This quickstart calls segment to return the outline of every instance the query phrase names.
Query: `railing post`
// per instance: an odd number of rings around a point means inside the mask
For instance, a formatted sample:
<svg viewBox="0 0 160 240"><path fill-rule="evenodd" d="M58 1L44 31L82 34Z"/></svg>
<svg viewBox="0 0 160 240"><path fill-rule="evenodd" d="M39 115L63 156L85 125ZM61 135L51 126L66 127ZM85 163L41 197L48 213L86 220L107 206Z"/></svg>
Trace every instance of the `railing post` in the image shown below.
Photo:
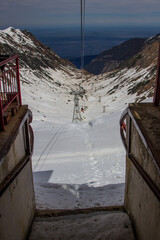
<svg viewBox="0 0 160 240"><path fill-rule="evenodd" d="M159 52L158 56L157 71L156 79L155 88L153 102L155 106L159 106L160 96L160 42L159 45Z"/></svg>
<svg viewBox="0 0 160 240"><path fill-rule="evenodd" d="M130 115L128 115L128 119L127 122L128 120L127 126L128 124L127 129L127 133L126 131L127 139L127 154L128 156L131 151L131 119Z"/></svg>
<svg viewBox="0 0 160 240"><path fill-rule="evenodd" d="M21 92L20 86L20 82L19 69L19 62L18 57L17 55L16 62L16 67L17 81L18 86L19 98L20 106L22 106Z"/></svg>
<svg viewBox="0 0 160 240"><path fill-rule="evenodd" d="M0 99L0 131L4 131L4 125L3 116L2 105L1 96Z"/></svg>

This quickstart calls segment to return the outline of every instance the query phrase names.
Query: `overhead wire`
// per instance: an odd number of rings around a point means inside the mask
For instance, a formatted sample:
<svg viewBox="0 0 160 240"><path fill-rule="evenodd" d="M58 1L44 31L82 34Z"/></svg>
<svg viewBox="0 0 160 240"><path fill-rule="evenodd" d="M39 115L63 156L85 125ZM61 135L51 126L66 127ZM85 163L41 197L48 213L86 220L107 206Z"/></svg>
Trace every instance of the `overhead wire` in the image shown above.
<svg viewBox="0 0 160 240"><path fill-rule="evenodd" d="M81 72L81 78L83 79L84 60L84 45L85 29L85 0L81 0L80 2L81 8L80 7L81 23L81 66L80 64ZM79 97L80 97L82 92L82 88L80 84L79 87L79 92L73 92L74 96L74 104L73 117L72 122L77 122L77 121L81 122L82 120L82 118L80 112L79 101Z"/></svg>
<svg viewBox="0 0 160 240"><path fill-rule="evenodd" d="M85 6L86 8L85 0L81 0L81 69L84 69L84 46L85 30Z"/></svg>

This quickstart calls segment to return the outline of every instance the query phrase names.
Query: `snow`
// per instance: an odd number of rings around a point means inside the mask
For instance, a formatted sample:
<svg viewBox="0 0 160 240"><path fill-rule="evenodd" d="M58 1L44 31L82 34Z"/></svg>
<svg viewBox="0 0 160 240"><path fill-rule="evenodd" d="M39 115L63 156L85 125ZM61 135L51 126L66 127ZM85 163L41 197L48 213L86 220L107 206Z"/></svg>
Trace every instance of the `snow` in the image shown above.
<svg viewBox="0 0 160 240"><path fill-rule="evenodd" d="M122 112L130 102L134 102L136 98L136 93L128 96L128 89L140 81L144 80L150 70L149 68L141 69L132 68L128 69L124 69L115 74L105 74L97 76L83 76L80 71L62 66L58 69L44 69L46 74L31 70L26 65L20 69L23 104L28 104L33 114L33 121L32 125L35 137L35 144L33 156L33 166L35 190L37 209L68 209L87 208L99 206L123 205L124 195L125 167L125 152L120 138L119 129L119 120ZM18 29L9 28L0 32L0 42L10 44L7 35L19 44L30 45L36 45ZM72 93L79 90L80 86L86 90L85 96L79 100L80 105L86 109L82 115L83 120L82 123L72 123L73 110L74 106L74 95Z"/></svg>
<svg viewBox="0 0 160 240"><path fill-rule="evenodd" d="M111 184L103 186L97 187L89 186L89 184L69 184L39 183L35 181L35 185L36 199L37 204L36 208L40 210L61 209L84 209L98 207L121 206L123 205L124 199L124 183L116 184ZM44 178L43 173L40 172L41 182ZM34 180L37 176L37 171L34 175ZM46 174L48 173L50 172L46 172Z"/></svg>
<svg viewBox="0 0 160 240"><path fill-rule="evenodd" d="M11 46L15 45L14 44L14 42L17 46L18 51L21 52L26 51L26 48L24 49L23 50L22 45L23 47L27 46L31 46L31 47L36 49L37 47L30 38L29 38L22 33L20 29L15 29L12 27L8 27L7 29L1 30L0 31L0 37L1 35L0 43L5 43L6 45L6 43ZM12 43L11 44L10 40L11 38L12 39ZM8 39L9 36L10 39Z"/></svg>
<svg viewBox="0 0 160 240"><path fill-rule="evenodd" d="M88 93L80 101L80 106L85 106L86 110L82 115L83 121L80 123L72 123L72 119L74 103L74 95L69 94L74 90L78 89L78 85L81 80L75 73L71 73L69 76L61 70L52 71L50 68L48 72L54 81L48 82L47 78L40 79L22 69L22 80L31 76L32 81L28 85L23 81L22 88L23 101L28 103L33 113L34 119L32 125L35 137L35 144L33 158L33 165L35 189L36 201L36 207L41 210L50 209L67 209L88 208L100 206L123 206L124 196L125 168L125 151L120 138L119 129L119 120L122 112L129 102L134 102L136 95L127 95L127 85L116 89L115 95L105 94L117 84L118 80L102 78L99 82L94 76L88 83L83 85ZM132 70L124 75L132 76L135 70ZM106 106L106 112L103 114L103 106ZM62 85L58 86L54 82L58 82ZM28 102L28 96L30 96L30 100ZM101 95L101 101L98 100Z"/></svg>
<svg viewBox="0 0 160 240"><path fill-rule="evenodd" d="M116 121L117 117L117 113L85 123L79 124L54 124L54 125L43 123L37 127L37 123L33 123L33 127L35 134L35 148L33 158L33 164L35 187L37 207L39 209L66 209L87 208L99 206L116 206L123 205L124 193L125 158L125 154L119 135L116 133L119 132L119 124L115 127L113 121Z"/></svg>
<svg viewBox="0 0 160 240"><path fill-rule="evenodd" d="M120 139L119 130L119 120L122 110L110 111L102 115L102 108L103 102L99 103L96 97L89 97L89 101L80 99L80 105L87 105L87 108L82 117L86 120L79 124L72 123L72 117L74 104L73 103L74 96L70 94L69 84L73 89L73 83L74 79L69 78L64 90L60 87L53 91L54 82L48 83L46 79L40 80L30 73L21 68L22 77L22 90L23 102L28 102L33 113L34 119L32 125L35 137L35 144L33 158L33 165L36 199L37 209L64 209L87 208L95 206L123 205L124 193L125 159L125 152ZM63 82L62 72L51 72L56 81ZM33 81L27 84L23 81L25 75L28 79L27 73ZM64 198L63 192L66 193Z"/></svg>

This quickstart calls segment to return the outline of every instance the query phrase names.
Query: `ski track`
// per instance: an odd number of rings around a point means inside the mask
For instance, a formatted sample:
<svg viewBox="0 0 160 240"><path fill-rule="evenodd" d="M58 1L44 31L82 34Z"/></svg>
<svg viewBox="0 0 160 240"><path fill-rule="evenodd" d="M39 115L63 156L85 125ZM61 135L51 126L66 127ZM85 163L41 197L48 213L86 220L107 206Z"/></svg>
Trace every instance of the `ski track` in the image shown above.
<svg viewBox="0 0 160 240"><path fill-rule="evenodd" d="M58 139L58 138L63 130L64 128L65 127L60 127L50 140L47 143L47 144L41 153L34 168L34 171L39 170L39 171L42 170L43 167L46 161L49 154L53 149L54 146ZM38 170L38 166L40 165L40 167ZM39 130L38 128L37 132Z"/></svg>
<svg viewBox="0 0 160 240"><path fill-rule="evenodd" d="M94 152L95 148L94 145L91 141L89 135L87 131L84 131L86 130L82 128L84 133L84 144L85 144L87 148L90 167L90 170L94 173L94 177L91 179L90 184L92 184L98 181L100 176L101 176L101 172L99 168L98 167L98 160L96 156L95 157Z"/></svg>

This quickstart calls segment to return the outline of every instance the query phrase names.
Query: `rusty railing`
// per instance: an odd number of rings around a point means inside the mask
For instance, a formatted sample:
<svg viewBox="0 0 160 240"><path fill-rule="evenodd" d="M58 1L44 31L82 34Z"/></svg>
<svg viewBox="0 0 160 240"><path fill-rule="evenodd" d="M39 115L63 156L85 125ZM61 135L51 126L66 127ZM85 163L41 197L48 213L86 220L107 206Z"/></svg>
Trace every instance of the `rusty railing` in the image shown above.
<svg viewBox="0 0 160 240"><path fill-rule="evenodd" d="M138 171L151 190L160 202L160 190L155 184L146 171L143 169L138 160L131 152L131 124L134 124L139 135L144 145L148 151L151 156L157 164L160 170L160 164L155 153L152 148L149 141L143 136L142 130L142 126L139 126L136 121L132 113L128 107L122 114L120 120L120 133L127 155L128 159L131 161Z"/></svg>
<svg viewBox="0 0 160 240"><path fill-rule="evenodd" d="M18 56L16 55L12 57L0 56L1 63L0 61L0 130L3 131L4 131L4 118L3 120L4 111L7 111L7 108L12 104L10 103L14 102L19 106L23 105L22 104L21 97L20 83L19 72L19 65Z"/></svg>
<svg viewBox="0 0 160 240"><path fill-rule="evenodd" d="M159 50L158 54L157 69L156 79L155 86L154 95L153 99L153 103L155 106L159 106L160 100L160 42L159 45Z"/></svg>

